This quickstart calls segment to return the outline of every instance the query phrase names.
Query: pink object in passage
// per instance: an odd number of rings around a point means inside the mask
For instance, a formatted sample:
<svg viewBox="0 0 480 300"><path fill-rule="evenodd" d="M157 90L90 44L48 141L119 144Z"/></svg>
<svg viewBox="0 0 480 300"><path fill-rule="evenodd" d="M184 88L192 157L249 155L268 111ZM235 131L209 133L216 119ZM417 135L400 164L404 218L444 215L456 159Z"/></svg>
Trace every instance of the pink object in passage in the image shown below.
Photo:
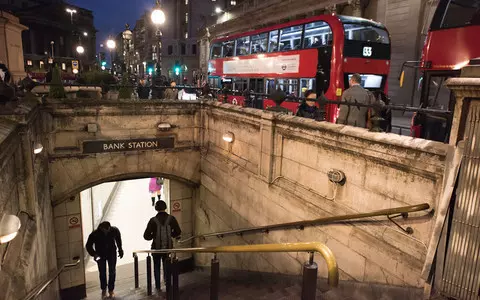
<svg viewBox="0 0 480 300"><path fill-rule="evenodd" d="M149 191L152 192L156 192L161 190L161 185L157 185L157 178L150 178L149 187Z"/></svg>

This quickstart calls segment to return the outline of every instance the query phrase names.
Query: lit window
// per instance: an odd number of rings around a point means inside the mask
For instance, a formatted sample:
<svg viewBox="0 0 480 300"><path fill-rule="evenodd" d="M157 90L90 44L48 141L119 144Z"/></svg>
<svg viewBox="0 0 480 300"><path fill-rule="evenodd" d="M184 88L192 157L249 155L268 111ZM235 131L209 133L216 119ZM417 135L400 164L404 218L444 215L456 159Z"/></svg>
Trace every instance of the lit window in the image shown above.
<svg viewBox="0 0 480 300"><path fill-rule="evenodd" d="M152 45L152 52L156 52L156 45Z"/></svg>
<svg viewBox="0 0 480 300"><path fill-rule="evenodd" d="M185 32L185 38L188 38L188 32Z"/></svg>
<svg viewBox="0 0 480 300"><path fill-rule="evenodd" d="M30 60L27 60L27 64L28 66L32 66L33 64L34 63Z"/></svg>
<svg viewBox="0 0 480 300"><path fill-rule="evenodd" d="M188 2L190 1L186 0L185 1L185 5L188 5Z"/></svg>
<svg viewBox="0 0 480 300"><path fill-rule="evenodd" d="M157 58L157 53L152 53L152 60L156 60Z"/></svg>
<svg viewBox="0 0 480 300"><path fill-rule="evenodd" d="M66 70L66 64L64 63L62 63L62 70Z"/></svg>
<svg viewBox="0 0 480 300"><path fill-rule="evenodd" d="M231 0L230 3L232 6L236 5L236 1L235 0Z"/></svg>
<svg viewBox="0 0 480 300"><path fill-rule="evenodd" d="M40 61L40 68L43 68L44 66L44 62L42 61Z"/></svg>
<svg viewBox="0 0 480 300"><path fill-rule="evenodd" d="M188 13L189 12L185 13L185 23L188 23Z"/></svg>

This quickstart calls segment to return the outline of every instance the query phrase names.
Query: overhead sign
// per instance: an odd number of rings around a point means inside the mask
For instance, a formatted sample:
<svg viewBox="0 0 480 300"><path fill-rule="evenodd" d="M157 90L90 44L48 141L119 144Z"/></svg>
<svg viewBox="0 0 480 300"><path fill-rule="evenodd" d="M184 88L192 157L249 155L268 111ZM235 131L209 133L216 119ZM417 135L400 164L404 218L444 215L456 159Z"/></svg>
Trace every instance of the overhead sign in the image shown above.
<svg viewBox="0 0 480 300"><path fill-rule="evenodd" d="M77 60L72 60L72 69L77 70L78 70L79 66L79 64Z"/></svg>
<svg viewBox="0 0 480 300"><path fill-rule="evenodd" d="M174 137L160 137L162 138L144 139L120 140L112 140L104 141L106 140L84 141L83 144L83 153L94 153L117 152L133 151L144 150L150 150L163 149L174 148Z"/></svg>
<svg viewBox="0 0 480 300"><path fill-rule="evenodd" d="M299 69L300 55L296 54L294 55L285 55L273 57L265 57L253 59L243 59L227 61L223 61L223 74L244 74L267 73L298 73Z"/></svg>

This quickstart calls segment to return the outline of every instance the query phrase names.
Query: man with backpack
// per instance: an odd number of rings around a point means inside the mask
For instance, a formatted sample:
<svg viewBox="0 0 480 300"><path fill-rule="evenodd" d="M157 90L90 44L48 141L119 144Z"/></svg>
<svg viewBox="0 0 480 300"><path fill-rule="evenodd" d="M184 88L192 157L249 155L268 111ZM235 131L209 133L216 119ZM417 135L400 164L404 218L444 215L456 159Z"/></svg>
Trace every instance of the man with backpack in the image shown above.
<svg viewBox="0 0 480 300"><path fill-rule="evenodd" d="M151 249L155 250L166 249L173 249L173 243L172 238L180 239L181 230L175 217L170 215L166 212L167 206L164 201L157 201L155 205L155 210L158 212L156 216L150 219L144 234L144 240L153 240L152 243ZM168 254L153 254L154 270L155 285L157 292L161 292L160 275L161 264L163 264L163 271L164 279L168 284L167 277L170 274L167 274Z"/></svg>

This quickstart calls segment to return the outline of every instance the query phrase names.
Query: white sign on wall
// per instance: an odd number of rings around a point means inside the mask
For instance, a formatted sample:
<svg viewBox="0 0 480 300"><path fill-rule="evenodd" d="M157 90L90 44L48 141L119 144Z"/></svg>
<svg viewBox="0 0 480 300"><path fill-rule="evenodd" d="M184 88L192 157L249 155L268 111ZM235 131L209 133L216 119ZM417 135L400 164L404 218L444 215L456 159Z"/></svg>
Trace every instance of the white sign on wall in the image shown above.
<svg viewBox="0 0 480 300"><path fill-rule="evenodd" d="M267 57L251 59L243 59L228 61L223 61L223 73L227 75L228 74L244 74L267 73L298 73L299 67L300 56L298 55L289 55L273 57Z"/></svg>

